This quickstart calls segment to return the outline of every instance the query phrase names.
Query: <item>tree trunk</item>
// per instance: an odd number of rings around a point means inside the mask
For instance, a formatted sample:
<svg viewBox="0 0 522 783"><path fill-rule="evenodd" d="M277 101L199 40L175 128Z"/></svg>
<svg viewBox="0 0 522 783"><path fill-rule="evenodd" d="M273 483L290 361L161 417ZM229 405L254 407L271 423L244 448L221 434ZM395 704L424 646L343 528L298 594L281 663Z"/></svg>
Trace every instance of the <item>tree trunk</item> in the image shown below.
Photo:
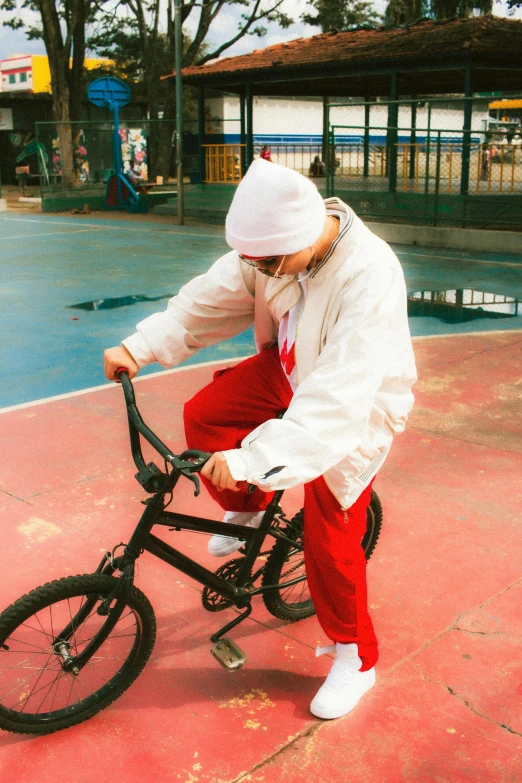
<svg viewBox="0 0 522 783"><path fill-rule="evenodd" d="M52 97L52 112L54 121L56 122L62 174L62 185L66 187L74 187L77 183L74 167L73 138L70 122L69 104L70 96L68 77L69 67L70 45L65 45L63 40L58 13L54 0L37 0L42 19L44 41L48 57L51 75Z"/></svg>
<svg viewBox="0 0 522 783"><path fill-rule="evenodd" d="M175 154L175 147L174 136L176 129L175 115L176 111L176 97L174 85L168 82L164 109L163 122L160 124L158 137L159 141L156 165L157 173L164 177L165 182L170 175Z"/></svg>

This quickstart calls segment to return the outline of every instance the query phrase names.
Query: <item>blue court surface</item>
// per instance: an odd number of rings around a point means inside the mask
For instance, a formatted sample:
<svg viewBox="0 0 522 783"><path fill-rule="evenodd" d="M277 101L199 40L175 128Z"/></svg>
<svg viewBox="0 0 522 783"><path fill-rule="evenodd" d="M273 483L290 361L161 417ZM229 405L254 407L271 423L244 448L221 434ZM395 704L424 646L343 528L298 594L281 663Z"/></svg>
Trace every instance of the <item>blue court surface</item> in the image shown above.
<svg viewBox="0 0 522 783"><path fill-rule="evenodd" d="M0 327L1 333L0 408L105 384L102 366L102 352L133 332L136 322L166 306L167 300L188 280L206 270L217 257L228 251L222 226L179 226L169 223L77 216L16 215L7 213L0 215L0 242L2 246ZM429 335L479 331L519 329L522 325L518 302L522 299L522 256L454 251L446 249L394 246L404 268L410 297L412 335ZM201 351L188 363L195 363L244 356L255 351L251 329L226 342ZM156 372L164 368L154 365L141 372Z"/></svg>

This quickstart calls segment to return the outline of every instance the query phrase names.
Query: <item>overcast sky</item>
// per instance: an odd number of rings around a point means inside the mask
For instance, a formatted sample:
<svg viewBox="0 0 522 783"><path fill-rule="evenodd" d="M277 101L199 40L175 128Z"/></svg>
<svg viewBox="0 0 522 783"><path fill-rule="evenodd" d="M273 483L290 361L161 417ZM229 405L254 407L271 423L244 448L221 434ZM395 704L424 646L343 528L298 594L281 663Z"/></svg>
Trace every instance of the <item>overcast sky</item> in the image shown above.
<svg viewBox="0 0 522 783"><path fill-rule="evenodd" d="M301 15L310 4L304 0L285 0L281 8L298 22L284 31L277 24L269 24L267 34L261 38L252 35L244 37L222 55L227 57L245 53L289 40L301 37L307 37L320 33L320 28L305 25L298 21ZM0 60L16 54L45 54L45 48L42 41L38 40L28 41L23 31L14 31L1 25L0 30ZM209 40L213 48L231 37L231 31L237 29L238 17L238 7L231 6L223 9L212 25ZM507 16L506 2L496 2L494 11L496 15ZM375 0L374 5L378 13L383 13L387 0ZM38 15L24 12L26 18L33 23L38 20ZM191 32L194 24L189 17L186 27L187 32ZM514 18L522 18L522 9L518 9ZM7 18L7 14L0 12L0 20Z"/></svg>

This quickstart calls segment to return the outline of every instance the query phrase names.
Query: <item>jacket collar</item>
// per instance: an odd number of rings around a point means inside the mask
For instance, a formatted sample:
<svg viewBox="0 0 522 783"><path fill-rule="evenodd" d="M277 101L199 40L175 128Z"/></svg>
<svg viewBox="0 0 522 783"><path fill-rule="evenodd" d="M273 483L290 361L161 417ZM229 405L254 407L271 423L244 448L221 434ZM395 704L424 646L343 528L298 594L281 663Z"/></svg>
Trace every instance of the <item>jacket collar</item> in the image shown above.
<svg viewBox="0 0 522 783"><path fill-rule="evenodd" d="M356 216L352 209L346 204L336 197L325 199L325 205L327 210L343 213L346 215L345 225L340 231L338 235L332 243L318 265L311 273L310 279L320 279L324 277L344 262L345 258L345 254L336 254L336 250L343 245L354 225L357 220Z"/></svg>
<svg viewBox="0 0 522 783"><path fill-rule="evenodd" d="M325 200L326 209L346 213L346 219L345 224L319 264L310 274L309 281L320 280L328 275L345 261L346 253L336 253L336 251L346 240L357 219L352 209L335 196ZM286 312L296 305L301 295L301 288L295 276L283 279L269 278L265 290L265 299L274 318L279 322Z"/></svg>

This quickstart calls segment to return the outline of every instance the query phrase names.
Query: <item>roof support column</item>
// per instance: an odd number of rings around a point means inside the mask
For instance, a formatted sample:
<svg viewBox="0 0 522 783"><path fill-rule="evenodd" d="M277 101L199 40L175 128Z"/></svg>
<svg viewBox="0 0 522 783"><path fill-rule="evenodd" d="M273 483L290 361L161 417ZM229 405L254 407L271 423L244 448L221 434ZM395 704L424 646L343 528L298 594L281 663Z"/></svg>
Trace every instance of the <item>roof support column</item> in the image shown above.
<svg viewBox="0 0 522 783"><path fill-rule="evenodd" d="M470 161L471 128L472 120L472 111L473 107L471 98L472 96L472 73L471 66L467 64L465 72L465 97L464 110L463 124L462 153L461 181L460 192L461 195L468 195L469 185Z"/></svg>
<svg viewBox="0 0 522 783"><path fill-rule="evenodd" d="M391 103L389 104L388 115L388 159L389 163L388 167L389 177L389 192L395 193L397 189L397 171L398 149L398 124L399 110L397 102L398 98L398 75L396 71L391 74L390 95Z"/></svg>
<svg viewBox="0 0 522 783"><path fill-rule="evenodd" d="M363 177L366 178L369 176L370 138L370 97L365 97L364 118L364 127L363 154Z"/></svg>
<svg viewBox="0 0 522 783"><path fill-rule="evenodd" d="M412 96L411 113L411 125L410 146L409 169L409 179L414 181L416 172L416 130L417 108L417 103L415 100L415 96Z"/></svg>
<svg viewBox="0 0 522 783"><path fill-rule="evenodd" d="M245 87L246 111L246 168L248 168L253 161L254 153L253 124L253 105L252 86L249 82Z"/></svg>
<svg viewBox="0 0 522 783"><path fill-rule="evenodd" d="M327 166L328 164L327 158L328 152L328 139L329 127L328 104L328 97L323 95L322 104L322 139L321 160L325 162Z"/></svg>
<svg viewBox="0 0 522 783"><path fill-rule="evenodd" d="M205 168L205 150L203 146L204 142L205 122L205 90L204 86L199 86L198 91L198 155L199 179L202 184L205 180L206 173Z"/></svg>
<svg viewBox="0 0 522 783"><path fill-rule="evenodd" d="M245 175L247 167L246 162L246 140L246 111L245 90L242 89L239 96L240 100L240 138L241 150L240 154L241 168L241 176Z"/></svg>

